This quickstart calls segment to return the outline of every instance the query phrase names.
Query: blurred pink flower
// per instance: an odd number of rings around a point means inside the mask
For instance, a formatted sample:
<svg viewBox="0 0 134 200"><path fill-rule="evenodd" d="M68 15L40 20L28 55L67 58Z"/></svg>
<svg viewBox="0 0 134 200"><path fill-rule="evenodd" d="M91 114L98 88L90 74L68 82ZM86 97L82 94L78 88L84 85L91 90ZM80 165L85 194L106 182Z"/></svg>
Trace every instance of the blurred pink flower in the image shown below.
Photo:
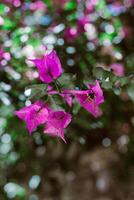
<svg viewBox="0 0 134 200"><path fill-rule="evenodd" d="M133 36L133 32L132 28L126 25L123 27L123 29L124 37L127 38L129 38Z"/></svg>
<svg viewBox="0 0 134 200"><path fill-rule="evenodd" d="M9 52L4 52L3 57L5 60L9 61L11 58L11 56Z"/></svg>
<svg viewBox="0 0 134 200"><path fill-rule="evenodd" d="M21 0L4 0L2 1L6 3L10 3L14 6L17 7L21 6L21 2L22 4Z"/></svg>
<svg viewBox="0 0 134 200"><path fill-rule="evenodd" d="M11 58L11 56L9 52L6 52L2 49L0 49L0 68L3 66L2 61L4 60L9 61Z"/></svg>
<svg viewBox="0 0 134 200"><path fill-rule="evenodd" d="M116 75L120 77L124 76L124 68L123 64L119 63L113 63L110 67L113 71L115 75Z"/></svg>
<svg viewBox="0 0 134 200"><path fill-rule="evenodd" d="M37 0L37 1L30 4L30 9L35 11L36 10L42 10L46 11L46 6L43 1Z"/></svg>
<svg viewBox="0 0 134 200"><path fill-rule="evenodd" d="M96 4L98 3L98 0L87 0L86 4L86 8L88 12L93 12Z"/></svg>
<svg viewBox="0 0 134 200"><path fill-rule="evenodd" d="M134 0L131 0L132 5L134 5Z"/></svg>
<svg viewBox="0 0 134 200"><path fill-rule="evenodd" d="M8 62L11 58L11 56L9 52L6 52L2 49L0 49L0 60L3 59L7 60Z"/></svg>
<svg viewBox="0 0 134 200"><path fill-rule="evenodd" d="M45 83L50 83L52 82L60 76L62 72L62 68L61 63L55 51L51 51L50 53L44 55L43 58L39 59L28 59L33 62L34 62L35 66L38 68L39 74L40 79Z"/></svg>
<svg viewBox="0 0 134 200"><path fill-rule="evenodd" d="M64 129L68 126L71 121L71 116L70 114L65 112L65 111L60 110L58 111L52 111L49 113L48 120L45 127L44 132L44 133L49 135L51 136L55 136L60 137L66 144L66 142L64 138Z"/></svg>
<svg viewBox="0 0 134 200"><path fill-rule="evenodd" d="M0 59L2 59L4 55L4 52L1 48L0 50Z"/></svg>
<svg viewBox="0 0 134 200"><path fill-rule="evenodd" d="M77 23L78 29L79 34L80 33L86 30L84 28L85 24L86 24L90 22L89 17L85 15L86 16L82 16L82 17L78 19Z"/></svg>
<svg viewBox="0 0 134 200"><path fill-rule="evenodd" d="M18 117L26 122L27 128L30 134L31 134L33 130L34 131L37 127L38 126L45 123L46 122L48 118L48 114L50 110L51 109L40 101L36 101L35 103L30 105L31 106L27 106L17 111L15 111L15 113Z"/></svg>
<svg viewBox="0 0 134 200"><path fill-rule="evenodd" d="M73 42L78 36L78 32L76 27L69 27L65 29L64 35L65 39L69 42Z"/></svg>

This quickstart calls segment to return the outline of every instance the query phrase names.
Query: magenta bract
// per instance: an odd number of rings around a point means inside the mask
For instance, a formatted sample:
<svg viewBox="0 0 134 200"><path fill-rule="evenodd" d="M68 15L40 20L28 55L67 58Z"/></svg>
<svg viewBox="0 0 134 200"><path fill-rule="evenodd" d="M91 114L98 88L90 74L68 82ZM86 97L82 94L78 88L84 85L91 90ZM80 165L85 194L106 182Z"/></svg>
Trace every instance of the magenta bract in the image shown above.
<svg viewBox="0 0 134 200"><path fill-rule="evenodd" d="M40 101L38 101L33 104L29 106L23 108L18 111L15 111L15 114L21 119L25 121L29 132L31 134L37 127L38 126L41 124L43 124L47 121L49 109L48 106L47 106Z"/></svg>
<svg viewBox="0 0 134 200"><path fill-rule="evenodd" d="M49 135L51 136L55 136L59 137L65 142L66 142L64 138L64 129L68 126L71 121L71 116L70 114L65 112L65 111L60 110L58 111L51 111L49 114L47 123L44 130L44 133Z"/></svg>
<svg viewBox="0 0 134 200"><path fill-rule="evenodd" d="M102 90L100 86L98 81L96 79L95 84L96 85L88 84L88 89L86 90L73 90L67 91L73 94L82 107L83 107L95 117L99 117L101 114L101 112L99 108L99 105L103 103L104 101L103 91Z"/></svg>
<svg viewBox="0 0 134 200"><path fill-rule="evenodd" d="M42 59L32 59L34 60L29 59L33 62L34 62L35 66L38 68L39 74L41 81L43 81L45 83L50 83L52 82L60 76L62 72L62 68L61 63L55 51L52 51L48 54L44 55Z"/></svg>
<svg viewBox="0 0 134 200"><path fill-rule="evenodd" d="M59 137L66 143L65 139L64 138L64 129L68 126L71 121L71 117L72 118L70 114L65 112L65 111L60 110L56 111L51 110L47 105L40 101L38 101L33 104L29 106L23 108L18 111L15 111L15 113L18 117L26 122L27 128L30 134L40 125L43 124L45 125L44 133L51 136Z"/></svg>
<svg viewBox="0 0 134 200"><path fill-rule="evenodd" d="M99 108L99 105L104 102L104 98L102 89L101 88L98 81L96 79L95 84L95 85L88 84L88 90L86 91L76 92L76 98L81 105L89 112L95 117L99 117L101 114L101 112Z"/></svg>

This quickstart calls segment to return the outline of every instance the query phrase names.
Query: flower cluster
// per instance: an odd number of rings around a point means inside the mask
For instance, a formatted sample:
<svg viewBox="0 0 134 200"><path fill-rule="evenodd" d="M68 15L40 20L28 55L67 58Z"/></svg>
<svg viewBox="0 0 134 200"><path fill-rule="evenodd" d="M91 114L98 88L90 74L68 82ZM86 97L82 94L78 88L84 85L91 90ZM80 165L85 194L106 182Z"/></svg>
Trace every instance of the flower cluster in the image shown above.
<svg viewBox="0 0 134 200"><path fill-rule="evenodd" d="M64 128L66 128L71 121L71 116L70 114L65 112L62 110L55 111L51 109L48 105L44 104L42 101L38 101L33 104L31 104L31 105L21 109L21 110L15 112L16 115L21 119L25 121L30 134L40 125L43 124L45 125L44 129L44 133L53 136L57 136L64 140L64 142L66 142L64 138Z"/></svg>
<svg viewBox="0 0 134 200"><path fill-rule="evenodd" d="M95 117L99 117L101 114L99 107L104 101L103 91L102 90L98 81L98 80L95 81L95 85L89 84L87 85L87 89L85 90L76 90L62 89L62 88L55 90L51 84L51 83L55 83L57 78L62 74L62 68L60 60L54 50L50 51L52 52L48 52L42 57L44 58L30 59L30 61L34 63L38 70L40 79L43 83L47 84L47 94L52 96L56 94L60 95L66 102L71 108L73 104L73 100L76 99L80 105L93 115ZM64 111L63 109L57 110L52 109L48 103L45 103L40 100L39 100L34 103L15 112L15 113L18 117L26 122L27 127L30 134L40 125L44 125L44 133L49 135L51 136L55 136L59 137L65 142L66 142L64 136L64 129L68 126L71 121L72 117L70 113Z"/></svg>

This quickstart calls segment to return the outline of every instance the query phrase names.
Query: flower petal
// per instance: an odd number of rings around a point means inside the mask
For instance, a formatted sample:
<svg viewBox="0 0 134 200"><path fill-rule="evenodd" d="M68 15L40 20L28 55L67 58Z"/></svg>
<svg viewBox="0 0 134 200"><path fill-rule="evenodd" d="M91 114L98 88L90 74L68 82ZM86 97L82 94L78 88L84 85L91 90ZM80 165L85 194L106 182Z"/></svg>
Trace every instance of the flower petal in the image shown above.
<svg viewBox="0 0 134 200"><path fill-rule="evenodd" d="M89 84L88 85L89 91L91 89L94 93L96 98L95 99L96 104L98 105L104 102L104 99L103 92L97 79L95 82L95 85Z"/></svg>
<svg viewBox="0 0 134 200"><path fill-rule="evenodd" d="M44 133L53 137L59 137L66 143L65 139L64 138L64 130L62 129L58 129L53 126L52 125L51 123L47 123L47 124L44 130Z"/></svg>

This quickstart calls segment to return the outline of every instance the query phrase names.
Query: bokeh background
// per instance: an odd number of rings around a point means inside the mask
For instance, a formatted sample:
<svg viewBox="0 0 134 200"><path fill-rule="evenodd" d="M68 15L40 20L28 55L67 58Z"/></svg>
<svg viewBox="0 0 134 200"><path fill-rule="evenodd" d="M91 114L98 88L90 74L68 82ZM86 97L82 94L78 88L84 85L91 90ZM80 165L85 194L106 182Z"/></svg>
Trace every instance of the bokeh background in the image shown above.
<svg viewBox="0 0 134 200"><path fill-rule="evenodd" d="M50 0L24 1L18 0L1 0L0 3L0 200L6 200L8 199L19 200L134 200L134 69L134 29L134 0L128 0ZM67 145L57 138L52 138L43 134L39 128L32 136L29 136L24 123L14 116L14 111L30 104L29 94L25 87L34 84L41 84L36 68L26 59L33 57L38 57L43 55L45 47L56 50L60 58L65 74L60 81L70 88L79 87L84 89L86 83L91 82L97 78L100 82L104 92L105 102L101 107L104 114L99 118L95 119L75 102L72 112L73 114L73 120L66 132ZM117 67L121 66L121 73L110 69L114 63Z"/></svg>

